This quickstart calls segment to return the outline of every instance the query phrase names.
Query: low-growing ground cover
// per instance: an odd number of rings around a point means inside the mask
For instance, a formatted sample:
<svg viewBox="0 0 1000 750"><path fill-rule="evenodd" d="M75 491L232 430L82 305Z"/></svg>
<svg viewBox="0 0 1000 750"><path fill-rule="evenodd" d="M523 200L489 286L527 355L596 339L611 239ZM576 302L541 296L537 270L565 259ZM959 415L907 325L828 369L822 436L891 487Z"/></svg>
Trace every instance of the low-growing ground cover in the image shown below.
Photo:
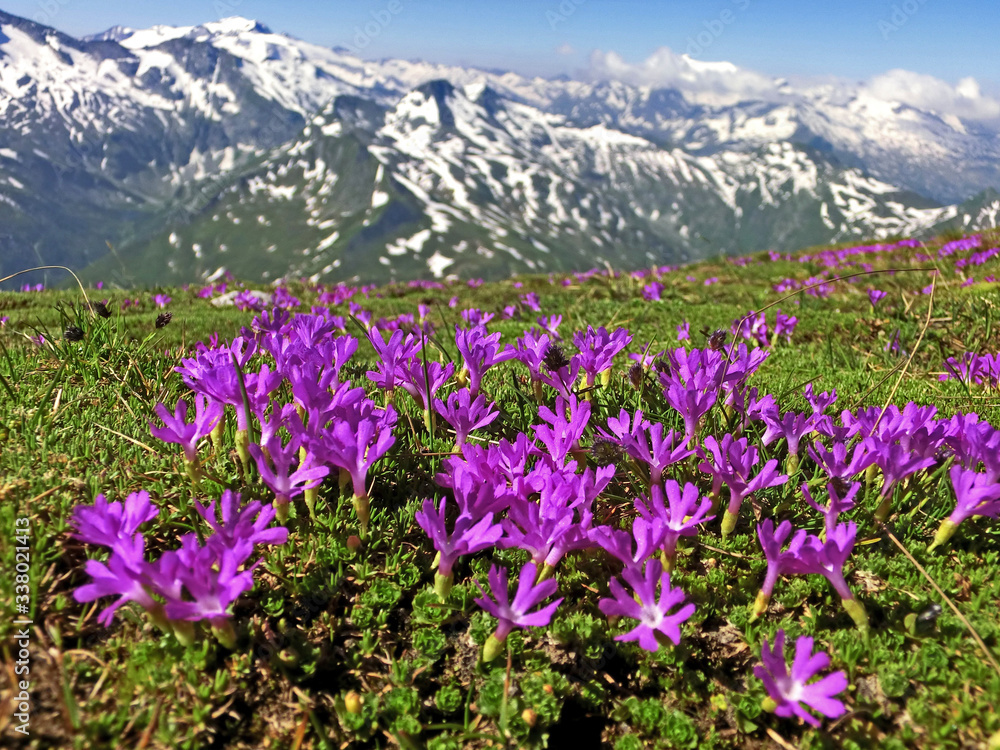
<svg viewBox="0 0 1000 750"><path fill-rule="evenodd" d="M994 234L967 239L774 254L636 274L600 272L495 283L403 284L375 289L294 284L254 296L241 289L237 307L212 305L239 285L144 291L27 291L0 294L0 549L4 609L0 727L6 744L45 747L567 747L986 747L999 732L1000 474L996 302ZM20 632L29 630L29 722L16 719Z"/></svg>

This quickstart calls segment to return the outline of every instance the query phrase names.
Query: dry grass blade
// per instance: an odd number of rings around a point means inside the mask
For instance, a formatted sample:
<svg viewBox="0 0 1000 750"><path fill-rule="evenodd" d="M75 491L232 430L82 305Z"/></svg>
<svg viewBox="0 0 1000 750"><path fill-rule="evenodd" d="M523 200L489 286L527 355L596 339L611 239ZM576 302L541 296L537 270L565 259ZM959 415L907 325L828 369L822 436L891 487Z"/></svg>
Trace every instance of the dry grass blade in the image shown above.
<svg viewBox="0 0 1000 750"><path fill-rule="evenodd" d="M925 335L930 323L933 308L934 294L936 287L936 275L932 279L927 314L919 335L908 358L893 387L877 419L872 427L872 433L877 428L882 418L888 409L896 392L901 384L904 377Z"/></svg>
<svg viewBox="0 0 1000 750"><path fill-rule="evenodd" d="M967 619L926 570L880 520L879 525L889 538L903 553L942 598L953 612L960 620L982 650L987 660L1000 677L1000 665L978 633Z"/></svg>
<svg viewBox="0 0 1000 750"><path fill-rule="evenodd" d="M771 728L767 728L766 731L769 737L782 748L786 750L797 750L794 745L791 744L783 738L775 731Z"/></svg>
<svg viewBox="0 0 1000 750"><path fill-rule="evenodd" d="M42 270L58 269L66 271L72 275L76 281L87 304L87 309L94 315L89 298L81 281L77 275L69 267L58 265L45 265L21 270L0 279L0 284L23 274L35 271Z"/></svg>
<svg viewBox="0 0 1000 750"><path fill-rule="evenodd" d="M106 426L95 422L93 425L122 438L142 448L153 455L157 455L158 453L155 449L145 444L140 441Z"/></svg>
<svg viewBox="0 0 1000 750"><path fill-rule="evenodd" d="M144 750L149 744L158 723L159 716L165 699L161 698L157 703L154 708L150 722L144 730L139 743L136 747L139 750Z"/></svg>
<svg viewBox="0 0 1000 750"><path fill-rule="evenodd" d="M867 271L830 278L801 288L767 304L756 311L752 311L740 319L736 330L741 329L744 323L754 315L761 313L791 298L818 287L857 277L891 273L891 274L913 272L938 271L933 267L910 267L906 268L896 268ZM734 336L727 353L727 361L723 370L724 376L728 371L728 367L739 340Z"/></svg>

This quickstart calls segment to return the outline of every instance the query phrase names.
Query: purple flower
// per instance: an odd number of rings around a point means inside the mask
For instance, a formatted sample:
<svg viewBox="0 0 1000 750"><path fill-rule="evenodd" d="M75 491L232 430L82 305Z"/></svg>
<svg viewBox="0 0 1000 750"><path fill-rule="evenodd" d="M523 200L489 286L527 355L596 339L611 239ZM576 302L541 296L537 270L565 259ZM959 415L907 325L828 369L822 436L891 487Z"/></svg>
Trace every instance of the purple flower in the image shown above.
<svg viewBox="0 0 1000 750"><path fill-rule="evenodd" d="M649 467L651 485L657 485L661 483L664 470L668 467L693 455L695 451L687 448L687 442L680 433L670 430L665 432L664 424L657 422L648 426L648 430L638 427L642 412L636 411L636 424L630 436L631 440L624 441L623 446L628 454Z"/></svg>
<svg viewBox="0 0 1000 750"><path fill-rule="evenodd" d="M798 465L798 459L799 445L802 437L813 431L817 422L816 414L806 414L790 411L780 416L776 409L762 414L766 428L761 440L762 444L766 446L771 444L776 438L783 437L786 441L789 456L786 462L786 470L794 472Z"/></svg>
<svg viewBox="0 0 1000 750"><path fill-rule="evenodd" d="M581 369L581 358L574 355L568 362L560 346L552 344L548 346L545 351L542 362L545 367L544 371L539 370L539 381L549 385L556 391L558 395L566 399L571 398L573 386L576 381ZM539 387L535 394L537 400L541 403L541 392Z"/></svg>
<svg viewBox="0 0 1000 750"><path fill-rule="evenodd" d="M395 410L389 405L384 411L375 409L372 401L365 399L357 410L343 409L335 412L333 426L324 430L317 441L316 449L323 462L337 466L350 477L353 491L352 500L363 530L367 530L369 518L369 496L367 484L367 474L371 467L386 454L395 442L392 430L397 418Z"/></svg>
<svg viewBox="0 0 1000 750"><path fill-rule="evenodd" d="M610 580L609 587L613 598L601 599L598 603L600 610L607 616L622 616L637 620L639 624L628 632L614 637L619 641L637 641L643 649L654 653L668 639L678 646L680 641L680 625L694 613L695 605L689 602L671 615L670 610L684 601L686 594L679 588L670 588L670 573L664 571L659 559L651 558L646 560L644 572L637 566L627 566L621 576L633 591L630 595L615 577ZM660 588L659 599L656 594L657 582Z"/></svg>
<svg viewBox="0 0 1000 750"><path fill-rule="evenodd" d="M454 374L455 366L449 361L445 367L436 361L427 361L425 374L424 363L420 358L414 357L401 369L399 386L408 392L424 411L428 412L431 401L435 394Z"/></svg>
<svg viewBox="0 0 1000 750"><path fill-rule="evenodd" d="M266 295L262 292L258 292L248 289L244 289L236 294L233 299L233 303L236 308L241 311L246 311L263 312L265 307L265 301Z"/></svg>
<svg viewBox="0 0 1000 750"><path fill-rule="evenodd" d="M875 462L876 456L874 452L870 450L871 444L865 440L854 445L853 452L848 459L848 447L843 441L838 441L833 444L832 449L828 450L821 443L816 443L807 448L808 455L820 465L831 479L837 478L845 480L849 480L866 469Z"/></svg>
<svg viewBox="0 0 1000 750"><path fill-rule="evenodd" d="M165 308L172 300L172 298L166 295L160 294L156 294L153 298L154 304L159 308Z"/></svg>
<svg viewBox="0 0 1000 750"><path fill-rule="evenodd" d="M836 388L829 392L824 392L817 395L814 391L812 383L808 383L803 394L811 407L814 415L820 416L837 401Z"/></svg>
<svg viewBox="0 0 1000 750"><path fill-rule="evenodd" d="M777 459L770 459L752 479L750 476L751 470L758 463L759 457L756 447L748 444L747 438L734 439L732 435L727 433L720 442L713 436L705 437L704 448L698 450L705 460L699 465L699 469L713 475L713 494L717 496L723 483L730 489L730 500L723 518L722 529L723 536L728 536L734 529L742 502L749 495L762 489L777 486L787 481L788 476L777 473Z"/></svg>
<svg viewBox="0 0 1000 750"><path fill-rule="evenodd" d="M642 298L647 301L660 301L662 292L665 288L664 284L658 281L652 281L652 282L644 286L642 292Z"/></svg>
<svg viewBox="0 0 1000 750"><path fill-rule="evenodd" d="M541 326L543 330L557 339L561 338L558 333L558 326L562 323L563 317L562 315L553 315L551 316L543 316L537 318L537 323Z"/></svg>
<svg viewBox="0 0 1000 750"><path fill-rule="evenodd" d="M735 337L741 337L756 342L759 346L764 347L769 345L768 331L765 314L761 312L749 311L746 316L733 321L730 328L731 333Z"/></svg>
<svg viewBox="0 0 1000 750"><path fill-rule="evenodd" d="M155 410L164 423L165 427L157 427L151 423L150 428L153 436L165 442L180 444L184 452L186 462L192 464L197 460L197 443L215 428L223 417L224 411L223 405L217 401L211 401L202 394L197 394L195 399L196 413L194 421L190 424L186 423L188 404L183 399L179 399L172 415L164 404L157 403Z"/></svg>
<svg viewBox="0 0 1000 750"><path fill-rule="evenodd" d="M804 548L803 557L804 564L828 579L843 601L850 601L855 599L844 578L843 568L852 551L856 540L857 528L853 521L836 525L822 543L817 537L810 535Z"/></svg>
<svg viewBox="0 0 1000 750"><path fill-rule="evenodd" d="M214 534L208 538L207 543L220 545L224 548L234 548L241 542L248 542L252 544L283 544L287 541L288 530L284 527L267 528L276 515L274 505L263 506L260 501L254 500L243 507L240 494L227 489L223 493L219 501L214 500L206 507L196 500L195 505L199 514L213 530ZM221 524L216 517L216 509L217 501L221 515Z"/></svg>
<svg viewBox="0 0 1000 750"><path fill-rule="evenodd" d="M434 399L434 408L456 432L456 449L462 446L472 430L484 427L492 423L499 415L493 402L487 403L485 397L481 394L472 401L470 391L464 388L449 395L447 405L440 399Z"/></svg>
<svg viewBox="0 0 1000 750"><path fill-rule="evenodd" d="M936 460L933 456L923 457L902 445L897 444L887 445L877 440L873 441L875 458L875 462L882 471L884 479L881 494L887 499L896 483L922 469L927 468L935 464Z"/></svg>
<svg viewBox="0 0 1000 750"><path fill-rule="evenodd" d="M689 353L683 347L668 352L659 374L660 383L664 388L664 395L669 405L680 413L684 423L686 435L689 439L696 435L698 422L716 403L722 383L725 361L722 354L716 351L692 349Z"/></svg>
<svg viewBox="0 0 1000 750"><path fill-rule="evenodd" d="M482 310L473 307L462 311L461 316L464 322L471 326L484 326L490 322L495 316L495 314L483 312Z"/></svg>
<svg viewBox="0 0 1000 750"><path fill-rule="evenodd" d="M539 407L538 416L548 424L532 425L536 438L544 444L554 465L560 467L565 465L566 458L571 451L579 449L579 441L588 423L591 411L591 403L587 401L579 402L574 394L567 399L557 395L554 412L545 406Z"/></svg>
<svg viewBox="0 0 1000 750"><path fill-rule="evenodd" d="M690 340L690 324L685 320L680 324L676 326L677 334L677 340L680 341Z"/></svg>
<svg viewBox="0 0 1000 750"><path fill-rule="evenodd" d="M649 557L662 542L662 523L655 520L651 522L639 515L633 521L631 532L620 530L607 526L600 526L591 528L588 535L591 541L628 566L639 565Z"/></svg>
<svg viewBox="0 0 1000 750"><path fill-rule="evenodd" d="M233 548L224 548L213 546L200 546L194 533L183 537L181 550L165 552L157 563L151 567L149 578L166 599L165 614L169 619L195 621L205 619L215 624L229 617L228 609L237 598L253 587L253 569L239 570L252 551L252 545L244 541ZM188 598L179 596L181 589L187 592Z"/></svg>
<svg viewBox="0 0 1000 750"><path fill-rule="evenodd" d="M979 473L956 464L950 468L949 475L957 499L956 508L948 518L943 520L929 549L932 550L948 541L963 521L972 516L982 516L992 518L1000 517L1000 484L992 481L988 475Z"/></svg>
<svg viewBox="0 0 1000 750"><path fill-rule="evenodd" d="M610 369L614 357L631 342L632 338L628 331L623 328L619 328L611 335L603 326L596 329L588 325L586 332L576 332L573 341L580 351L573 359L579 362L580 367L587 376L586 384L588 388L593 386L598 375Z"/></svg>
<svg viewBox="0 0 1000 750"><path fill-rule="evenodd" d="M896 329L893 335L884 347L884 351L889 351L893 354L902 356L906 356L907 352L901 349L900 342L900 329Z"/></svg>
<svg viewBox="0 0 1000 750"><path fill-rule="evenodd" d="M784 521L775 529L772 519L765 519L757 528L757 534L767 562L767 568L764 581L753 605L752 618L758 617L766 611L776 582L781 575L798 571L800 566L800 552L806 540L807 532L803 528L797 532L788 549L783 551L782 547L792 531L791 521Z"/></svg>
<svg viewBox="0 0 1000 750"><path fill-rule="evenodd" d="M132 565L136 565L141 562L143 546L142 535L137 533L140 526L158 515L158 509L152 505L148 492L143 490L129 494L123 505L119 502L108 503L104 494L98 494L93 506L75 506L71 521L77 531L72 536L86 543L106 546L121 556L122 560Z"/></svg>
<svg viewBox="0 0 1000 750"><path fill-rule="evenodd" d="M544 565L543 576L547 577L567 552L594 546L589 536L593 518L592 503L610 481L615 467L603 467L595 471L587 467L582 474L573 473L572 465L554 470L536 469L528 479L532 490L540 495L537 501L519 497L511 499L508 516L503 522L505 536L498 544L504 548L517 547L528 551L536 564Z"/></svg>
<svg viewBox="0 0 1000 750"><path fill-rule="evenodd" d="M784 336L787 344L791 342L791 337L795 330L798 320L796 316L783 314L780 309L776 311L775 327L773 332L771 343L774 344L780 336Z"/></svg>
<svg viewBox="0 0 1000 750"><path fill-rule="evenodd" d="M1000 484L989 480L988 476L955 465L948 471L957 499L956 509L949 517L950 521L956 525L973 515L994 518L1000 515Z"/></svg>
<svg viewBox="0 0 1000 750"><path fill-rule="evenodd" d="M317 487L330 471L326 466L318 466L312 453L307 452L304 461L298 461L301 436L294 436L289 443L283 445L279 435L275 435L268 442L261 445L253 444L248 446L249 453L256 463L261 479L267 487L275 493L275 503L278 507L279 519L283 521L287 513L287 505L291 499L300 495L305 489Z"/></svg>
<svg viewBox="0 0 1000 750"><path fill-rule="evenodd" d="M402 378L402 372L405 364L415 357L421 348L420 342L411 334L405 334L401 331L395 331L386 342L377 330L370 330L369 339L378 357L377 371L367 371L367 377L380 388L391 393Z"/></svg>
<svg viewBox="0 0 1000 750"><path fill-rule="evenodd" d="M464 383L464 375L468 376L469 389L473 397L479 394L482 376L490 367L516 357L515 349L509 345L501 349L499 342L501 337L499 332L488 334L484 325L478 325L470 329L464 330L456 326L456 346L464 363L463 369L459 376L459 381Z"/></svg>
<svg viewBox="0 0 1000 750"><path fill-rule="evenodd" d="M271 307L280 309L289 310L295 309L301 306L300 300L292 295L286 287L282 286L278 286L273 290L270 302Z"/></svg>
<svg viewBox="0 0 1000 750"><path fill-rule="evenodd" d="M854 498L862 486L860 482L853 482L842 499L837 488L837 482L829 482L827 486L829 498L828 505L824 507L820 506L813 498L806 483L801 484L801 490L807 502L824 516L826 533L829 538L834 532L840 514L854 508Z"/></svg>
<svg viewBox="0 0 1000 750"><path fill-rule="evenodd" d="M96 560L88 560L85 565L85 570L93 581L77 588L74 592L74 599L79 602L89 602L105 596L114 595L119 597L115 602L101 611L97 620L105 626L109 627L115 612L122 605L130 601L137 601L146 611L157 607L156 603L142 582L143 576L136 569L135 561L127 559L117 552L113 552L106 565ZM139 557L141 562L142 553L140 545Z"/></svg>
<svg viewBox="0 0 1000 750"><path fill-rule="evenodd" d="M507 570L492 565L488 577L491 594L495 600L489 598L481 585L477 581L482 597L474 600L482 609L498 619L498 626L484 647L483 662L489 662L499 655L503 642L514 627L545 627L550 623L555 610L564 599L560 598L534 612L530 611L555 593L558 585L555 579L551 578L536 584L537 567L530 562L524 565L520 572L517 590L513 602L509 600Z"/></svg>
<svg viewBox="0 0 1000 750"><path fill-rule="evenodd" d="M515 358L528 368L532 381L540 381L542 377L541 370L551 341L547 334L540 334L533 330L527 332L515 342Z"/></svg>
<svg viewBox="0 0 1000 750"><path fill-rule="evenodd" d="M872 288L868 290L868 297L871 305L874 310L882 299L887 296L886 292Z"/></svg>
<svg viewBox="0 0 1000 750"><path fill-rule="evenodd" d="M773 651L764 637L761 656L762 665L754 666L754 673L764 684L773 705L765 705L777 715L783 717L797 716L817 728L821 722L805 709L810 708L829 718L837 718L846 712L843 702L834 697L848 687L847 677L840 671L832 673L811 684L808 683L818 672L828 667L830 663L829 655L821 651L813 654L813 638L801 635L797 640L792 668L789 674L784 654L785 631L779 629L775 636Z"/></svg>
<svg viewBox="0 0 1000 750"><path fill-rule="evenodd" d="M711 514L712 503L710 498L703 498L697 486L691 483L686 483L682 490L679 483L672 479L667 479L662 489L658 484L652 485L650 499L640 498L634 502L636 510L645 521L652 526L659 526L661 533L659 544L663 552L664 564L669 569L673 567L677 544L681 536L693 536L697 534L698 526L714 518Z"/></svg>
<svg viewBox="0 0 1000 750"><path fill-rule="evenodd" d="M758 536L768 562L767 574L753 607L752 617L757 617L765 612L777 577L783 574L820 574L826 577L841 598L845 609L866 638L868 637L868 620L863 605L855 599L844 577L843 568L854 547L857 529L853 522L836 525L824 541L802 529L796 532L787 550L782 551L781 547L793 529L789 521L782 522L775 533L772 520L768 519L758 526Z"/></svg>
<svg viewBox="0 0 1000 750"><path fill-rule="evenodd" d="M435 578L435 588L442 600L446 598L451 588L453 580L453 566L460 556L469 555L496 544L504 532L500 524L494 524L492 511L477 518L464 514L460 514L451 533L447 529L446 520L447 498L442 498L436 509L432 499L425 499L421 510L415 514L416 521L428 536L438 554L437 561L438 568Z"/></svg>
<svg viewBox="0 0 1000 750"><path fill-rule="evenodd" d="M539 296L534 292L530 292L521 296L520 299L521 304L535 312L540 312L541 310Z"/></svg>

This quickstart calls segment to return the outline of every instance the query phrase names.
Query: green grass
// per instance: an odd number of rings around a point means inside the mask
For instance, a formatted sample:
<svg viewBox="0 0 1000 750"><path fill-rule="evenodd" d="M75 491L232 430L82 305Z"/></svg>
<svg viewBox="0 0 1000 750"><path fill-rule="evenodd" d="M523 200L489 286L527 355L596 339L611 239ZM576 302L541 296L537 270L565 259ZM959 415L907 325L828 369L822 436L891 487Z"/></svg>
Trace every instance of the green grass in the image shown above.
<svg viewBox="0 0 1000 750"><path fill-rule="evenodd" d="M823 578L781 578L767 615L751 624L748 614L765 568L748 503L734 537L722 541L716 521L693 542L683 543L674 580L697 606L678 647L651 653L613 639L627 624L610 625L596 605L621 567L601 552L571 553L558 567L559 595L566 598L549 629L516 631L509 637L510 664L479 665L479 650L496 624L472 602L493 562L515 571L528 557L519 550L481 552L458 563L454 590L443 605L433 593L433 550L413 517L423 499L441 494L433 479L452 443L445 431L428 436L414 403L401 396L396 445L374 471L372 531L359 550L348 539L359 531L348 501L331 481L322 487L317 520L310 521L302 504L293 507L288 544L263 550L254 588L232 608L239 644L230 652L206 634L190 649L150 625L136 605L122 607L108 630L95 621L106 600L78 605L71 592L86 581L84 561L103 554L69 537L72 507L146 488L161 511L145 528L148 553L157 554L200 523L179 451L149 435L157 401L172 404L187 391L173 367L198 340L237 335L253 314L213 307L190 290L168 289L173 322L157 330L152 292L88 291L94 300L109 297L113 316L106 320L86 314L79 290L0 294L0 400L0 570L14 571L16 518L31 522L31 737L14 734L5 707L0 728L9 746L241 748L507 747L724 748L773 746L769 730L796 747L981 747L999 731L1000 676L926 578L872 521L878 488L870 488L851 516L861 528L847 579L872 618L872 643L866 647ZM962 289L944 265L926 332L898 387L900 358L882 350L898 328L902 347L911 353L927 319L930 297L909 293L930 283L928 271L871 276L854 285L839 282L826 300L802 294L777 305L800 319L791 345L779 343L750 384L775 395L783 409L806 409L803 385L839 392L836 410L911 401L937 405L941 417L969 410L1000 426L1000 400L995 392L936 379L946 356L1000 351L996 319L1000 288L990 283ZM437 291L391 287L361 303L378 317L415 311L418 301L430 304L443 349L455 356L448 334L466 305L496 312L530 290L540 294L544 314L563 314L563 336L587 325L630 328L633 351L676 346L676 325L687 319L695 346L704 346L703 334L778 298L771 285L787 277L805 280L820 266L759 258L758 264L704 263L667 274L662 302L644 302L640 282L624 275L563 287L542 277ZM984 518L966 521L946 549L927 555L926 546L954 503L946 471L932 470L897 490L889 526L997 656L1000 650L1000 526ZM779 629L813 636L850 679L846 716L818 730L762 712L763 684L751 675L762 641ZM509 362L489 371L483 383L503 412L489 438L527 430L537 414L523 367ZM595 391L588 438L608 417L641 405L620 354L609 386ZM815 471L804 459L801 476L760 496L763 513L819 528L794 489ZM264 486L244 480L232 453L208 456L207 498L228 487L269 502ZM597 505L597 524L625 519L638 483L624 464ZM12 571L0 579L0 640L6 665L0 688L7 691L15 659ZM676 427L681 423L652 385L641 395L643 411ZM373 352L364 344L344 372L383 403L365 377ZM490 323L510 343L535 320L528 310L522 319ZM873 313L864 290L870 285L891 293ZM878 258L876 268L924 265L902 256ZM72 322L85 330L82 343L67 343L61 333ZM934 602L944 609L934 622L912 622ZM721 435L725 416L714 409L705 430ZM126 295L144 300L139 309L117 310ZM316 294L292 284L308 310ZM51 345L39 348L25 339L39 332ZM763 458L782 457L780 444L770 445ZM995 258L974 275L998 272Z"/></svg>

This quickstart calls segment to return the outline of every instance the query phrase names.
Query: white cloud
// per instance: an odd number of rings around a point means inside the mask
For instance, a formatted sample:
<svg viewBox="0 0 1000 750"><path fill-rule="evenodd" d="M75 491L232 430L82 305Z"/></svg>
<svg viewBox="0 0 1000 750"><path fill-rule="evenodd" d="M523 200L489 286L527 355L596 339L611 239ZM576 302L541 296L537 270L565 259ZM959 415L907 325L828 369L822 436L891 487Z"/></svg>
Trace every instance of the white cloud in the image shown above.
<svg viewBox="0 0 1000 750"><path fill-rule="evenodd" d="M675 53L667 47L660 47L641 63L627 63L617 52L596 50L590 54L589 76L598 80L616 80L638 86L664 87L677 88L698 98L708 95L712 98L733 101L750 98L761 98L772 99L778 95L776 83L772 78L744 69L727 62L705 62Z"/></svg>
<svg viewBox="0 0 1000 750"><path fill-rule="evenodd" d="M874 97L885 101L898 102L922 109L969 119L991 119L1000 117L1000 101L982 94L979 84L973 77L962 78L955 87L932 76L899 69L894 69L873 78L862 86L862 91Z"/></svg>
<svg viewBox="0 0 1000 750"><path fill-rule="evenodd" d="M558 46L556 49L557 54L565 56L573 55L575 53L575 49L567 42Z"/></svg>
<svg viewBox="0 0 1000 750"><path fill-rule="evenodd" d="M1000 98L983 93L978 82L972 77L963 78L955 85L929 75L898 69L891 70L861 83L827 77L790 81L770 77L726 62L707 62L661 47L640 63L629 63L614 51L593 50L586 76L593 80L614 80L637 86L675 88L685 93L689 100L710 104L728 105L743 100L787 101L802 98L818 98L844 104L856 96L867 97L884 102L904 104L946 117L979 120L1000 118Z"/></svg>

